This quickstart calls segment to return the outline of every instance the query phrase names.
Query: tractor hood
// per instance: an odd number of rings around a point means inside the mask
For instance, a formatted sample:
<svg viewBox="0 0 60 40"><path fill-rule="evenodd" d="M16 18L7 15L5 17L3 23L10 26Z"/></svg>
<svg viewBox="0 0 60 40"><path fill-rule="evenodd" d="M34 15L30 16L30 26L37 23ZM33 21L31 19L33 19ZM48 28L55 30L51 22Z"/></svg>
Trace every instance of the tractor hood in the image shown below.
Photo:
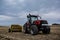
<svg viewBox="0 0 60 40"><path fill-rule="evenodd" d="M34 24L38 25L41 24L48 24L47 20L37 20L33 22L35 23Z"/></svg>
<svg viewBox="0 0 60 40"><path fill-rule="evenodd" d="M39 25L41 22L41 20L38 20L34 21L34 24Z"/></svg>

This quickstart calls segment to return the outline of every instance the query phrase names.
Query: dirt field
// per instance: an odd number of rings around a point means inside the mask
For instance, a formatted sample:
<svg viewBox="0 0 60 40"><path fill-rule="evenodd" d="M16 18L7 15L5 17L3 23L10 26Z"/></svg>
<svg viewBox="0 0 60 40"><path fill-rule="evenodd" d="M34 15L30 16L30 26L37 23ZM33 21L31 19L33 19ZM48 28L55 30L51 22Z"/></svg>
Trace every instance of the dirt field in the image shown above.
<svg viewBox="0 0 60 40"><path fill-rule="evenodd" d="M8 31L8 27L0 27L0 40L60 40L60 26L51 26L51 33L49 34L38 33L38 35L35 35L25 34L22 32L13 32L9 33Z"/></svg>

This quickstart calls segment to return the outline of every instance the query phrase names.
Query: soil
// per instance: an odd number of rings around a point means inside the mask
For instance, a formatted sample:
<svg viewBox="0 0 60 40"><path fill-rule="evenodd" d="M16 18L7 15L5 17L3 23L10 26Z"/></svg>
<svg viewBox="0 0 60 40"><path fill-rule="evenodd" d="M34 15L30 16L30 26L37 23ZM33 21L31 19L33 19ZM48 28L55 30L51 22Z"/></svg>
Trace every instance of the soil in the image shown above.
<svg viewBox="0 0 60 40"><path fill-rule="evenodd" d="M51 25L51 33L49 34L44 34L41 32L40 31L37 35L25 34L22 32L10 32L9 34L8 29L10 28L6 27L0 27L0 40L60 40L60 26L58 27L59 26L54 26L52 27Z"/></svg>

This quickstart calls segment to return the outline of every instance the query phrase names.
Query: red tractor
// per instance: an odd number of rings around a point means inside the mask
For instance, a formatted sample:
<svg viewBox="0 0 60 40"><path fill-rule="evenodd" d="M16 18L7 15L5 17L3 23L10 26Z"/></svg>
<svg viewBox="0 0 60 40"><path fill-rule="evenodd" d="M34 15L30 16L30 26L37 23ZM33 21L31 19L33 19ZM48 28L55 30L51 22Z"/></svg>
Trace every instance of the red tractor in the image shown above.
<svg viewBox="0 0 60 40"><path fill-rule="evenodd" d="M50 33L50 26L48 24L47 20L42 20L40 19L39 21L39 18L42 18L36 15L29 15L31 14L27 15L27 17L28 21L23 25L23 32L25 33L29 33L33 35L38 34L39 31L42 31L44 33Z"/></svg>

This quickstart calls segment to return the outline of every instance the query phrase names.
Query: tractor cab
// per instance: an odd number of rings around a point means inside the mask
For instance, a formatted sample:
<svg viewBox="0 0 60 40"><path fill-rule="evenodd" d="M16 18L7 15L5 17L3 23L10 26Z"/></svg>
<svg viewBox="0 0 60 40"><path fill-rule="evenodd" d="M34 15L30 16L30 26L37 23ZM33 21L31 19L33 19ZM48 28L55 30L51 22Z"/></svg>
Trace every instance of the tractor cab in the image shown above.
<svg viewBox="0 0 60 40"><path fill-rule="evenodd" d="M38 18L42 19L41 18L41 17L37 15L30 15L30 13L27 17L27 18L29 22L29 23L33 24L34 21L39 20Z"/></svg>

